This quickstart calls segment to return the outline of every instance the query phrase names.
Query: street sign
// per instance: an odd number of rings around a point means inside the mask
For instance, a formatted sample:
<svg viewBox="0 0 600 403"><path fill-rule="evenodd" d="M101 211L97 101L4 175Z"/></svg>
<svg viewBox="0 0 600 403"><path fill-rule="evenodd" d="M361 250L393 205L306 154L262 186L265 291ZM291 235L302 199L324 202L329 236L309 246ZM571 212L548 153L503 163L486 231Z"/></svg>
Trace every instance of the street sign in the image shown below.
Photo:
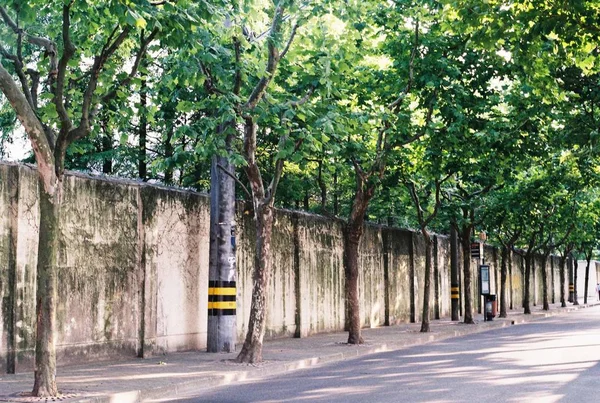
<svg viewBox="0 0 600 403"><path fill-rule="evenodd" d="M490 293L490 266L488 265L481 265L479 266L480 274L480 291L481 295L489 295Z"/></svg>
<svg viewBox="0 0 600 403"><path fill-rule="evenodd" d="M480 258L480 243L471 243L471 257L474 258Z"/></svg>

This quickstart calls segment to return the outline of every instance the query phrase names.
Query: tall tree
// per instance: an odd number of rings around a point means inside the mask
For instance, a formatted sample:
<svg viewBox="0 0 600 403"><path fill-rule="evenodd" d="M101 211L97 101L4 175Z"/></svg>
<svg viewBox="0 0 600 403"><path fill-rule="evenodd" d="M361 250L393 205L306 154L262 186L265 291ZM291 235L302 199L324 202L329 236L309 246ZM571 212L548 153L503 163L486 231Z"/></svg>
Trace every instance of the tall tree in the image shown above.
<svg viewBox="0 0 600 403"><path fill-rule="evenodd" d="M37 307L34 395L44 397L57 395L56 374L55 324L56 313L58 226L62 199L65 157L70 144L92 133L98 111L120 92L125 92L138 71L140 61L163 26L156 17L164 16L164 6L156 6L146 1L124 3L118 2L90 4L73 0L59 3L10 1L0 8L4 28L0 32L1 38L0 89L9 101L31 142L38 168L40 183L40 216L36 295ZM122 60L128 60L129 70L124 70ZM136 34L143 39L139 42L131 40Z"/></svg>
<svg viewBox="0 0 600 403"><path fill-rule="evenodd" d="M421 332L430 332L430 302L432 271L433 239L429 230L429 226L436 217L442 201L441 196L441 185L452 175L447 175L441 179L439 169L442 164L437 160L440 154L428 152L429 156L433 161L427 159L424 154L424 147L413 147L413 150L420 148L422 149L421 153L417 152L412 161L407 164L410 168L404 168L403 180L411 196L422 236L425 243L425 262L424 285L424 293L422 311Z"/></svg>

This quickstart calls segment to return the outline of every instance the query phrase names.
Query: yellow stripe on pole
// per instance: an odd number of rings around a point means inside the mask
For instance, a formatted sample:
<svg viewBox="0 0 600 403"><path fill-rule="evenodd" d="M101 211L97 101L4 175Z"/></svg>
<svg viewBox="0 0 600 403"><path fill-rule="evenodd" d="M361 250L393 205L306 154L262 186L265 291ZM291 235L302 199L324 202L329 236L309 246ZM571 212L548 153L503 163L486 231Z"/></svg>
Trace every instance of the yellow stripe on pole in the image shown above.
<svg viewBox="0 0 600 403"><path fill-rule="evenodd" d="M234 301L228 301L226 302L209 302L208 305L208 309L236 309L236 302Z"/></svg>
<svg viewBox="0 0 600 403"><path fill-rule="evenodd" d="M236 288L234 287L220 288L214 287L212 287L208 289L208 295L236 295Z"/></svg>
<svg viewBox="0 0 600 403"><path fill-rule="evenodd" d="M452 287L451 290L451 292L459 292L459 287Z"/></svg>

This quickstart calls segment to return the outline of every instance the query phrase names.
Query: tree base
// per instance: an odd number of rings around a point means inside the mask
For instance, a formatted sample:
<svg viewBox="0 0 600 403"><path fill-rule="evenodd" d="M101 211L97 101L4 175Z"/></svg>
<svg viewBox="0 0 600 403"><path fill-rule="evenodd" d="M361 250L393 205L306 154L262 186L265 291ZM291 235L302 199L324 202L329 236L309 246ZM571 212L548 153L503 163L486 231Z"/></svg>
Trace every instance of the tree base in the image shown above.
<svg viewBox="0 0 600 403"><path fill-rule="evenodd" d="M364 344L364 340L362 336L357 336L359 337L353 336L349 336L347 343L347 344L352 345L357 345Z"/></svg>
<svg viewBox="0 0 600 403"><path fill-rule="evenodd" d="M262 356L262 344L260 348L256 346L248 348L244 346L237 357L233 360L237 363L254 364L259 363L263 361Z"/></svg>

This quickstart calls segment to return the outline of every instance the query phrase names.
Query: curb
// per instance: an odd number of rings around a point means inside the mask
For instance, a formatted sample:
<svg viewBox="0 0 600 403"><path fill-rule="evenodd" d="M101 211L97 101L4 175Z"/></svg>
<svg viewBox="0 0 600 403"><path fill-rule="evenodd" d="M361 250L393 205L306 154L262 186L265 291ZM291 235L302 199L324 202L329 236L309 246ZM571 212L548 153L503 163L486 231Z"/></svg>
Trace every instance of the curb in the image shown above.
<svg viewBox="0 0 600 403"><path fill-rule="evenodd" d="M350 351L273 364L251 370L233 372L221 375L210 375L200 380L178 382L171 385L139 390L111 393L99 396L87 396L68 400L74 403L136 403L151 399L157 399L169 396L174 397L206 387L216 387L239 382L312 367L321 364L344 361L358 357L389 351L396 351L415 346L437 342L452 338L491 331L516 325L525 324L595 306L600 304L597 302L562 308L547 312L539 312L529 315L519 314L518 318L503 318L490 322L479 322L474 325L467 325L463 328L452 331L434 331L428 334L419 333L421 337L411 340L400 341L392 345L384 344L365 345L352 347Z"/></svg>

